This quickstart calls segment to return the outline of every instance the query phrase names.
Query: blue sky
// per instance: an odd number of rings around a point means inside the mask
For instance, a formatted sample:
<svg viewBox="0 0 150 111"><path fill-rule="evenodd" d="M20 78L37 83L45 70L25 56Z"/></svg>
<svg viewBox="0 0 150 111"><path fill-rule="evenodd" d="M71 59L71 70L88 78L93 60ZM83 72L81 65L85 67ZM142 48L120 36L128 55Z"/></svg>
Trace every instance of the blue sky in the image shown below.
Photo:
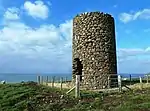
<svg viewBox="0 0 150 111"><path fill-rule="evenodd" d="M0 73L64 73L70 73L72 65L72 21L73 17L80 13L84 12L95 11L100 11L111 14L115 19L117 50L118 72L121 73L145 73L150 72L150 1L148 0L143 1L129 0L124 1L118 0L53 0L14 0L16 1L8 0L0 0Z"/></svg>

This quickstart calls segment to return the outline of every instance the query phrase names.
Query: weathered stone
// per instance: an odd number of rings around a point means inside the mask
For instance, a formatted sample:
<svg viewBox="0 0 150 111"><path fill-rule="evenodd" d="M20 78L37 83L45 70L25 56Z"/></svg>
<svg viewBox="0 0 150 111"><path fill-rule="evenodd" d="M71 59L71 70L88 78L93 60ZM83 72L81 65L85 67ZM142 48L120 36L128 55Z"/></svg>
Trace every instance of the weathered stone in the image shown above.
<svg viewBox="0 0 150 111"><path fill-rule="evenodd" d="M111 15L107 14L105 14L102 12L91 12L87 13L84 13L76 16L73 20L73 61L73 81L75 80L75 76L74 75L77 74L79 68L76 64L75 60L74 62L75 58L79 58L83 66L82 74L83 74L84 78L82 83L83 87L90 89L94 89L95 88L99 89L105 87L107 87L107 83L108 75L111 74L117 74L116 48L115 35L114 19Z"/></svg>

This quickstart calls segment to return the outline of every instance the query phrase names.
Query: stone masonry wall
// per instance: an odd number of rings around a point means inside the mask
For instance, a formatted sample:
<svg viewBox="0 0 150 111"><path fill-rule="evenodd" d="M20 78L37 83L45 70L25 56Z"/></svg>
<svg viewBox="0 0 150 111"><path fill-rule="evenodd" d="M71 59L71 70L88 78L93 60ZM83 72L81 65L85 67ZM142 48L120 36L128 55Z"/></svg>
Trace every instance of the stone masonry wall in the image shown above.
<svg viewBox="0 0 150 111"><path fill-rule="evenodd" d="M74 75L77 70L75 64L75 58L79 58L83 66L82 72L83 78L83 84L82 84L85 88L92 89L99 89L103 87L104 85L106 88L108 82L107 77L108 79L108 74L117 74L117 68L116 51L115 32L114 18L111 15L102 13L103 12L90 12L88 13L83 13L79 15L76 16L73 20L73 44L72 48L73 52L73 75ZM75 76L73 76L73 81L74 79Z"/></svg>

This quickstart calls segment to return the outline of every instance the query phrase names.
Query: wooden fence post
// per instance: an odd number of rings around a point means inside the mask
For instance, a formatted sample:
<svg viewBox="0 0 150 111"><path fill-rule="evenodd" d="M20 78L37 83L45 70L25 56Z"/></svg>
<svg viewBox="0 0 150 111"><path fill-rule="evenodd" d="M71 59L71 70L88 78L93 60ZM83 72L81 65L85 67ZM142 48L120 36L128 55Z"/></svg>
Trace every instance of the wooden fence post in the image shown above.
<svg viewBox="0 0 150 111"><path fill-rule="evenodd" d="M52 77L52 87L54 87L55 77L56 76Z"/></svg>
<svg viewBox="0 0 150 111"><path fill-rule="evenodd" d="M46 85L48 85L49 79L47 75L46 78Z"/></svg>
<svg viewBox="0 0 150 111"><path fill-rule="evenodd" d="M37 79L37 83L40 84L40 76L38 74Z"/></svg>
<svg viewBox="0 0 150 111"><path fill-rule="evenodd" d="M60 82L60 89L62 90L63 78L64 77L61 77Z"/></svg>
<svg viewBox="0 0 150 111"><path fill-rule="evenodd" d="M139 77L140 81L140 89L143 89L142 78L143 77Z"/></svg>
<svg viewBox="0 0 150 111"><path fill-rule="evenodd" d="M75 93L75 97L78 98L80 97L80 75L76 75L76 84Z"/></svg>
<svg viewBox="0 0 150 111"><path fill-rule="evenodd" d="M110 88L110 76L108 74L108 88Z"/></svg>
<svg viewBox="0 0 150 111"><path fill-rule="evenodd" d="M93 80L94 78L94 89L96 89L95 85L96 83L96 77L94 75ZM89 83L92 84L92 81Z"/></svg>
<svg viewBox="0 0 150 111"><path fill-rule="evenodd" d="M122 84L121 75L118 75L118 80L119 92L122 92Z"/></svg>
<svg viewBox="0 0 150 111"><path fill-rule="evenodd" d="M60 81L60 77L57 77L56 82L57 83L61 82Z"/></svg>
<svg viewBox="0 0 150 111"><path fill-rule="evenodd" d="M149 83L149 76L147 75L146 74L147 78L147 83Z"/></svg>
<svg viewBox="0 0 150 111"><path fill-rule="evenodd" d="M51 76L49 78L49 83L52 83Z"/></svg>
<svg viewBox="0 0 150 111"><path fill-rule="evenodd" d="M41 76L41 83L43 86L43 76Z"/></svg>
<svg viewBox="0 0 150 111"><path fill-rule="evenodd" d="M142 77L139 77L140 81L141 84L142 82Z"/></svg>
<svg viewBox="0 0 150 111"><path fill-rule="evenodd" d="M67 82L67 76L65 79L65 82Z"/></svg>
<svg viewBox="0 0 150 111"><path fill-rule="evenodd" d="M130 73L130 75L130 86L131 84L132 78Z"/></svg>

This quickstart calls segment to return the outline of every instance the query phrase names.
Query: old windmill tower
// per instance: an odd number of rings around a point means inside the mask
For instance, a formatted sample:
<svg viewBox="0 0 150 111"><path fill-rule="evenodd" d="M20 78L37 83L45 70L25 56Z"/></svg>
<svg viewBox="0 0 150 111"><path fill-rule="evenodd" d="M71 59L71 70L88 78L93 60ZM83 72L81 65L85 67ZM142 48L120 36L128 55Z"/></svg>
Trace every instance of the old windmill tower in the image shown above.
<svg viewBox="0 0 150 111"><path fill-rule="evenodd" d="M79 15L76 16L73 20L73 70L73 74L72 76L74 81L75 76L73 75L77 74L81 74L83 76L82 80L82 84L85 88L94 89L99 89L105 86L107 86L108 82L108 76L111 74L117 74L117 67L116 52L115 31L114 19L111 15L102 13L100 12L91 12L87 13L83 13Z"/></svg>

